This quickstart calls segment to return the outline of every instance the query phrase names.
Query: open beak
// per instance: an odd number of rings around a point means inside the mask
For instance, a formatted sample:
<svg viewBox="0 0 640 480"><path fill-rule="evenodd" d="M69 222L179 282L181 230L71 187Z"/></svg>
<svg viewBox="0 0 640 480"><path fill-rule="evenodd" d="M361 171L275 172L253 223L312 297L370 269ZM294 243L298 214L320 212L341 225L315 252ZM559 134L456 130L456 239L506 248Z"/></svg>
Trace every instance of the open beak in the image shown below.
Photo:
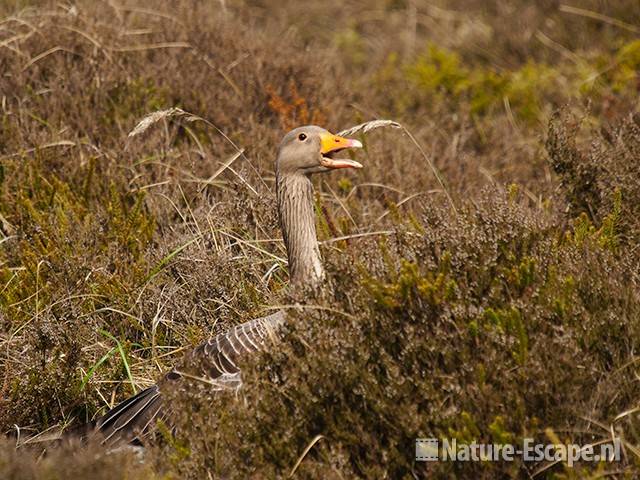
<svg viewBox="0 0 640 480"><path fill-rule="evenodd" d="M348 159L335 159L331 158L334 153L349 148L362 148L362 143L357 140L344 138L327 132L320 135L321 141L321 147L320 151L322 156L320 162L322 166L333 169L346 168L363 168L363 165L356 161Z"/></svg>

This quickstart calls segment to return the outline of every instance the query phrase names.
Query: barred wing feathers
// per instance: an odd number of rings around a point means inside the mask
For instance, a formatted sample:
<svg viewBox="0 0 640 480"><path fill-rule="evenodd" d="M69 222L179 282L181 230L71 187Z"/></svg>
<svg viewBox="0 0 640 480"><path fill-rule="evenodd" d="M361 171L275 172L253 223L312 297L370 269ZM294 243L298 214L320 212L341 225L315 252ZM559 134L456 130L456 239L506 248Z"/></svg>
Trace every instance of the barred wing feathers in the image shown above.
<svg viewBox="0 0 640 480"><path fill-rule="evenodd" d="M225 332L219 334L195 348L183 363L185 370L175 369L169 372L156 384L117 405L94 423L93 435L98 435L101 442L110 447L116 447L130 443L141 444L154 428L158 421L166 421L170 416L171 405L164 401L162 391L182 385L185 378L200 378L212 386L215 391L237 389L242 385L240 370L237 364L239 359L265 348L278 341L278 332L284 321L284 313L279 311L271 315L255 319L236 326Z"/></svg>

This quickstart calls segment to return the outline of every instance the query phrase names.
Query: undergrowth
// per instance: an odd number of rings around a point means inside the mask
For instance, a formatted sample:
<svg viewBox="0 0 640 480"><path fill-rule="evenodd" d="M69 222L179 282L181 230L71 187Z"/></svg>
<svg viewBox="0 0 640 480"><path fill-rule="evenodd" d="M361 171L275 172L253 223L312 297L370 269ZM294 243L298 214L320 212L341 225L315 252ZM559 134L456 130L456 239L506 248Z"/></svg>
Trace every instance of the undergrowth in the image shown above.
<svg viewBox="0 0 640 480"><path fill-rule="evenodd" d="M452 0L448 2L223 2L214 6L200 2L71 2L0 1L0 370L0 426L7 437L0 446L0 478L244 478L328 478L528 478L546 465L516 463L415 463L415 438L441 437L501 443L532 437L542 442L593 443L616 436L623 440L623 457L615 464L547 465L539 477L570 479L602 475L633 479L639 470L637 351L639 347L640 123L637 112L640 8L637 2L583 1L579 8L553 2ZM32 434L88 421L156 380L194 346L225 328L279 308L290 312L285 339L277 348L244 363L244 386L237 395L211 394L204 386L168 394L176 403L175 432L165 424L142 460L130 451L107 455L97 446L62 445L14 447ZM366 168L316 177L316 212L328 278L320 292L287 293L286 257L275 210L273 162L278 142L288 128L315 122L335 131L374 118L393 118L409 128L425 155L400 130L382 129L358 135L365 147L358 157ZM194 113L200 121L160 120L142 135L126 136L146 114L174 108ZM435 163L446 181L439 184L426 160Z"/></svg>

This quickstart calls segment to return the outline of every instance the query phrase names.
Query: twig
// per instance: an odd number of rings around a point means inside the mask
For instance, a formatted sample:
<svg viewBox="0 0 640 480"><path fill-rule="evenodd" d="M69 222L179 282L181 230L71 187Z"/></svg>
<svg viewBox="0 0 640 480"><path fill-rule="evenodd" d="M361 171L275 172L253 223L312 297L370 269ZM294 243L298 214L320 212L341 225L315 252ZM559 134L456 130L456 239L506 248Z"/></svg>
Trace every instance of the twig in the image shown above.
<svg viewBox="0 0 640 480"><path fill-rule="evenodd" d="M568 5L560 5L559 11L566 13L573 14L597 20L628 30L635 33L640 33L640 28L617 19L592 11Z"/></svg>
<svg viewBox="0 0 640 480"><path fill-rule="evenodd" d="M289 478L292 478L301 463L309 452L319 440L325 438L324 436L319 434L309 443L298 459L296 463L289 474Z"/></svg>

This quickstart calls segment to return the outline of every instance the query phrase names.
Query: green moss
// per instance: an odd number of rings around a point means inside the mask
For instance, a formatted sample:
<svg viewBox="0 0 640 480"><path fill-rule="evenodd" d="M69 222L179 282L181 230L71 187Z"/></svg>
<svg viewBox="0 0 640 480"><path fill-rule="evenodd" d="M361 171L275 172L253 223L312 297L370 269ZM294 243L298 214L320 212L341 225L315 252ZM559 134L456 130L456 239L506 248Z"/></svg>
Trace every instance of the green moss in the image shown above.
<svg viewBox="0 0 640 480"><path fill-rule="evenodd" d="M509 75L505 96L509 100L511 107L523 120L531 122L537 120L542 112L542 100L548 93L553 86L554 78L558 75L557 71L546 65L529 62Z"/></svg>
<svg viewBox="0 0 640 480"><path fill-rule="evenodd" d="M526 361L529 343L527 330L521 314L518 309L512 307L507 309L498 309L488 308L484 311L482 320L510 337L513 341L514 346L511 351L514 359L521 365Z"/></svg>
<svg viewBox="0 0 640 480"><path fill-rule="evenodd" d="M587 214L583 212L578 218L574 219L573 230L566 234L567 240L578 246L582 246L588 242L593 242L602 248L607 250L614 251L618 248L620 223L622 220L622 194L620 190L616 189L614 196L610 213L604 216L600 228L596 227Z"/></svg>
<svg viewBox="0 0 640 480"><path fill-rule="evenodd" d="M455 438L460 443L465 443L469 444L481 438L481 432L477 422L473 417L471 413L467 411L462 411L455 421L458 427L449 429L449 438Z"/></svg>
<svg viewBox="0 0 640 480"><path fill-rule="evenodd" d="M432 307L437 307L455 298L456 282L448 276L446 257L441 264L441 271L435 272L428 271L422 274L417 264L403 260L400 267L390 283L374 279L369 279L367 286L376 305L386 309L400 309L410 301L424 301Z"/></svg>
<svg viewBox="0 0 640 480"><path fill-rule="evenodd" d="M611 85L612 90L617 93L628 93L637 92L638 78L638 71L640 68L640 40L636 40L622 46L617 53L614 61L613 68L609 67L605 74Z"/></svg>
<svg viewBox="0 0 640 480"><path fill-rule="evenodd" d="M530 257L524 257L519 264L511 269L509 277L509 281L513 283L521 292L534 283L535 279L536 260Z"/></svg>
<svg viewBox="0 0 640 480"><path fill-rule="evenodd" d="M515 436L505 428L505 419L501 414L495 417L494 421L489 424L488 428L491 435L491 439L494 444L504 445L505 444L515 444Z"/></svg>
<svg viewBox="0 0 640 480"><path fill-rule="evenodd" d="M120 248L130 256L132 261L136 262L142 259L142 254L154 232L155 222L152 215L146 210L144 201L145 197L144 192L133 194L121 194L113 184L110 197L106 206L107 222L107 241L112 241Z"/></svg>
<svg viewBox="0 0 640 480"><path fill-rule="evenodd" d="M572 275L568 275L564 276L559 274L556 268L550 268L547 274L547 278L544 287L544 294L543 298L547 298L555 314L560 321L568 319L573 313L576 302L576 281Z"/></svg>
<svg viewBox="0 0 640 480"><path fill-rule="evenodd" d="M468 70L462 67L460 58L457 53L442 48L434 44L430 44L423 55L419 56L415 63L406 68L407 75L423 92L433 95L445 93L447 94L456 95L465 89L465 81L469 74Z"/></svg>
<svg viewBox="0 0 640 480"><path fill-rule="evenodd" d="M508 101L511 109L523 121L532 122L538 119L541 113L542 98L553 88L555 78L560 74L547 65L531 61L519 68L512 71L498 71L491 68L476 66L464 66L459 55L454 51L444 49L431 43L423 55L419 56L415 63L406 67L407 75L422 94L437 98L447 98L455 100L468 99L471 113L482 116L490 114L495 110L504 108L504 103Z"/></svg>
<svg viewBox="0 0 640 480"><path fill-rule="evenodd" d="M501 106L502 99L506 96L509 89L509 79L504 75L492 70L474 70L470 75L465 85L465 89L469 91L471 112L478 115L490 114L496 106Z"/></svg>
<svg viewBox="0 0 640 480"><path fill-rule="evenodd" d="M544 102L557 97L572 98L582 96L602 96L609 92L630 96L636 88L638 67L640 63L640 42L632 41L622 46L613 56L601 55L568 64L552 65L531 60L516 68L499 70L491 66L464 62L457 51L445 48L430 42L423 53L414 61L401 65L397 55L388 56L387 64L378 72L379 89L389 88L389 84L400 82L397 69L402 68L414 91L404 91L395 98L404 98L396 107L400 109L411 109L425 97L429 103L453 102L465 102L472 114L481 117L491 117L505 112L505 107L509 107L516 118L530 125L542 118Z"/></svg>
<svg viewBox="0 0 640 480"><path fill-rule="evenodd" d="M612 251L616 250L619 244L618 238L619 234L621 218L623 213L622 208L622 194L620 189L615 189L611 212L603 218L601 227L598 231L598 242L601 247Z"/></svg>
<svg viewBox="0 0 640 480"><path fill-rule="evenodd" d="M22 436L68 420L81 424L131 393L130 381L151 383L181 359L184 352L213 334L285 304L291 320L278 347L245 360L242 391L227 396L198 381L163 395L174 408L143 460L76 448L34 456L6 441L0 448L0 477L155 478L150 466L172 478L286 478L299 460L298 478L519 478L532 467L518 462L414 462L414 439L428 436L503 442L557 430L561 440L585 445L607 435L598 425L612 425L632 451L640 442L636 417L630 413L640 394L633 372L640 343L640 307L635 283L640 255L639 118L627 115L637 102L638 40L623 29L588 19L523 2L464 2L465 14L399 0L366 9L348 2L305 4L303 10L273 1L258 22L240 2L229 6L229 15L200 1L174 2L161 18L127 10L116 16L100 2L85 2L70 15L35 9L5 14L12 39L2 57L0 121L0 363L5 380L0 392L0 425L6 433L20 426ZM320 238L370 232L322 250L328 280L317 291L301 293L288 289L273 192L273 158L282 125L311 121L336 130L374 117L400 120L442 170L459 210L453 213L411 141L393 130L366 133L366 168L347 178L335 173L320 179L348 201L342 208L319 193L316 202ZM145 134L128 140L126 134L147 112L178 105L207 119L220 130L202 122L159 122ZM553 105L569 103L576 111L590 101L583 124L555 116L547 145L555 175L546 172L540 122ZM545 475L581 478L607 473L613 464L589 464L573 471L554 464ZM600 13L632 24L635 3L602 6ZM248 157L229 166L211 183L206 181L234 151L230 138ZM638 460L627 454L614 468L633 477ZM554 44L513 29L522 24L537 26ZM415 28L397 32L415 12ZM173 41L187 41L192 48L172 48ZM489 183L510 187L481 189Z"/></svg>
<svg viewBox="0 0 640 480"><path fill-rule="evenodd" d="M148 78L140 77L116 85L110 88L107 93L107 98L109 102L109 107L101 120L110 125L115 125L130 124L150 112L176 106L170 102L169 90L159 85L158 82Z"/></svg>

